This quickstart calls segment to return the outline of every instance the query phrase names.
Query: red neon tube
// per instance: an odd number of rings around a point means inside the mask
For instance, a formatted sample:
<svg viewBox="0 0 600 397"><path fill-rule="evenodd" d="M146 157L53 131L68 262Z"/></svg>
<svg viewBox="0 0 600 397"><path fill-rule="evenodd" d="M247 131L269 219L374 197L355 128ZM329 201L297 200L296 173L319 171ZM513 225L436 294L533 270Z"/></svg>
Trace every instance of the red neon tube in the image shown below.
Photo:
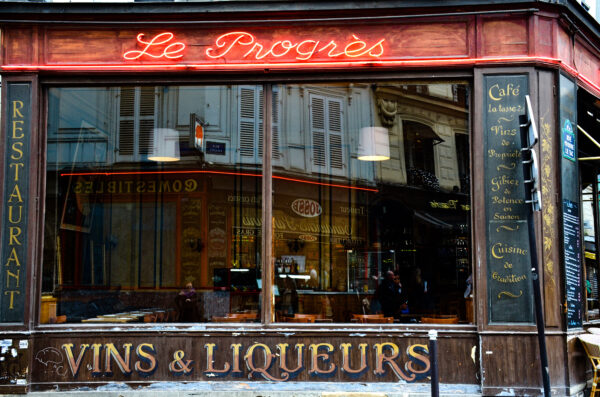
<svg viewBox="0 0 600 397"><path fill-rule="evenodd" d="M123 172L85 172L63 173L60 174L61 177L68 176L104 176L127 175L148 175L171 174L210 174L221 175L242 176L263 178L261 174L221 171L195 170L186 171L182 170L180 171L145 171ZM282 180L315 185L340 188L355 190L374 192L379 192L378 189L331 183L299 179L273 175L272 179Z"/></svg>

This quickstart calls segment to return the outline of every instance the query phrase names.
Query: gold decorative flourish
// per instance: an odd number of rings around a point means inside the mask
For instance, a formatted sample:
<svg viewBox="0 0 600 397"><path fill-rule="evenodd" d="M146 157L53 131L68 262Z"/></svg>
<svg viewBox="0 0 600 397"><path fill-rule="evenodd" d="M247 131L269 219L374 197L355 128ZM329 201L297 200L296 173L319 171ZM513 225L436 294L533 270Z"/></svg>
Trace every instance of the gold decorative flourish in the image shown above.
<svg viewBox="0 0 600 397"><path fill-rule="evenodd" d="M515 169L516 165L516 163L515 162L511 162L510 165L502 164L498 165L497 167L497 171L499 171L502 169L512 170Z"/></svg>
<svg viewBox="0 0 600 397"><path fill-rule="evenodd" d="M496 230L496 232L500 232L503 228L503 230L514 231L518 231L520 227L519 225L513 228L505 225L501 225L503 226L499 226Z"/></svg>
<svg viewBox="0 0 600 397"><path fill-rule="evenodd" d="M519 295L516 295L510 292L506 291L501 291L498 295L498 299L500 299L505 295L512 298L518 298L522 296L523 295L523 291L521 289L519 292Z"/></svg>
<svg viewBox="0 0 600 397"><path fill-rule="evenodd" d="M544 278L547 289L553 289L555 285L554 274L554 262L552 258L553 250L553 244L556 238L555 231L555 213L556 209L552 193L553 189L552 170L552 143L551 145L552 129L551 124L546 122L542 116L540 122L541 126L542 182L543 222L543 245L544 269L547 277Z"/></svg>
<svg viewBox="0 0 600 397"><path fill-rule="evenodd" d="M502 121L509 122L514 120L514 115L511 115L510 118L502 117L500 117L499 116L498 121Z"/></svg>

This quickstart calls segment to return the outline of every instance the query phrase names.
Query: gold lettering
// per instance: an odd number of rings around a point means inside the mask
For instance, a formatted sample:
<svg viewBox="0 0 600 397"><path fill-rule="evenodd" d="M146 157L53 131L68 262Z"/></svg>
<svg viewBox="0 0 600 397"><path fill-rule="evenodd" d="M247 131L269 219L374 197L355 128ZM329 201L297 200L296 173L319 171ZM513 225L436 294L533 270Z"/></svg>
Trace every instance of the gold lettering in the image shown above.
<svg viewBox="0 0 600 397"><path fill-rule="evenodd" d="M399 349L397 345L393 343L380 343L373 345L376 352L375 363L376 361L376 367L374 371L375 374L380 376L385 375L386 372L383 365L387 364L398 377L403 379L407 381L412 381L416 379L416 375L412 374L410 376L405 373L398 365L394 360L399 356ZM384 352L386 348L391 350L392 354L389 356L385 355Z"/></svg>
<svg viewBox="0 0 600 397"><path fill-rule="evenodd" d="M309 371L312 374L318 374L320 375L333 373L336 369L336 365L334 363L330 363L329 368L323 370L319 368L318 364L320 359L325 363L329 363L330 359L330 354L334 349L333 345L327 343L309 344L309 349L311 352L311 367ZM326 353L319 353L318 350L323 347L326 351Z"/></svg>
<svg viewBox="0 0 600 397"><path fill-rule="evenodd" d="M296 368L292 369L288 368L287 363L287 352L289 345L286 343L281 343L276 345L279 351L280 361L280 366L281 370L289 373L293 375L297 374L304 368L303 364L304 360L304 344L296 344L295 348L297 351L297 363Z"/></svg>
<svg viewBox="0 0 600 397"><path fill-rule="evenodd" d="M16 263L13 265L21 267L19 266L21 266L15 247L13 247L5 265L7 267L11 265L10 261L14 261Z"/></svg>
<svg viewBox="0 0 600 397"><path fill-rule="evenodd" d="M12 150L17 153L16 154L14 153L11 155L11 159L14 160L19 160L23 157L23 153L22 149L23 145L23 142L14 142L12 145Z"/></svg>
<svg viewBox="0 0 600 397"><path fill-rule="evenodd" d="M10 194L8 202L12 202L13 198L16 198L19 203L23 202L23 200L18 185L15 185L11 194Z"/></svg>
<svg viewBox="0 0 600 397"><path fill-rule="evenodd" d="M13 210L14 206L13 205L9 205L8 208L8 214L9 222L13 224L17 224L17 223L21 222L22 216L22 207L20 204L18 207L18 219L16 220L13 219Z"/></svg>
<svg viewBox="0 0 600 397"><path fill-rule="evenodd" d="M66 352L67 361L73 377L77 377L85 352L89 348L89 344L82 344L80 347L80 351L77 359L75 360L73 352L73 343L63 344L62 349Z"/></svg>
<svg viewBox="0 0 600 397"><path fill-rule="evenodd" d="M352 344L350 343L343 343L339 346L342 351L342 371L349 374L357 375L363 373L367 368L367 344L363 343L359 344L359 349L361 354L360 367L356 370L351 368L351 363L350 363Z"/></svg>
<svg viewBox="0 0 600 397"><path fill-rule="evenodd" d="M13 120L12 129L12 138L15 139L20 139L24 137L23 129L24 128L16 125L18 124L24 124L24 121L22 120ZM17 131L22 133L19 135L17 135Z"/></svg>
<svg viewBox="0 0 600 397"><path fill-rule="evenodd" d="M117 365L123 374L127 375L131 374L130 359L131 355L131 351L132 343L125 343L123 346L125 350L123 358L116 348L113 343L106 343L104 349L105 347L105 375L109 376L113 374L111 363L112 362L111 358L114 358Z"/></svg>
<svg viewBox="0 0 600 397"><path fill-rule="evenodd" d="M9 245L21 245L17 237L21 235L22 231L20 227L16 226L12 226L10 227L9 228Z"/></svg>
<svg viewBox="0 0 600 397"><path fill-rule="evenodd" d="M102 344L92 344L93 356L92 375L95 376L99 376L102 374L101 367L101 356Z"/></svg>
<svg viewBox="0 0 600 397"><path fill-rule="evenodd" d="M15 100L17 101L13 101L13 118L19 117L24 118L24 115L19 111L24 107L24 103L23 101Z"/></svg>
<svg viewBox="0 0 600 397"><path fill-rule="evenodd" d="M20 291L14 290L15 291L10 290L12 291L4 291L4 294L5 296L10 294L9 306L9 310L14 310L14 296L15 294L20 295Z"/></svg>
<svg viewBox="0 0 600 397"><path fill-rule="evenodd" d="M222 376L228 373L230 369L230 364L227 362L225 362L224 369L218 370L214 368L214 353L216 345L215 343L206 343L205 347L207 351L207 367L204 372L205 374L214 375L219 374Z"/></svg>
<svg viewBox="0 0 600 397"><path fill-rule="evenodd" d="M145 377L150 375L154 372L157 367L157 361L155 357L156 352L154 348L153 344L143 343L138 345L136 349L136 354L140 360L135 363L134 367L140 376ZM148 364L148 368L142 368L142 362ZM148 348L148 351L145 351L144 348Z"/></svg>
<svg viewBox="0 0 600 397"><path fill-rule="evenodd" d="M10 284L11 276L15 281L16 285L15 286L16 288L20 288L19 287L20 269L17 269L16 273L14 273L7 269L6 274L6 288L10 288Z"/></svg>
<svg viewBox="0 0 600 397"><path fill-rule="evenodd" d="M22 167L24 167L24 163L10 163L9 166L9 168L15 168L14 175L14 182L19 181L19 166Z"/></svg>

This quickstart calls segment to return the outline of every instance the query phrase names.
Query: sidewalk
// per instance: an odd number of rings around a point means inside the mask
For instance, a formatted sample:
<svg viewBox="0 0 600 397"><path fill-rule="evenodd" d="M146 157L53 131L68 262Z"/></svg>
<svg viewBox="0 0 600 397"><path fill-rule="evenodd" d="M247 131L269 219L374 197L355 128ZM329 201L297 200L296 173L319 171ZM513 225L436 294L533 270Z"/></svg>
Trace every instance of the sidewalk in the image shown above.
<svg viewBox="0 0 600 397"><path fill-rule="evenodd" d="M97 388L83 387L72 391L56 390L40 392L29 392L27 397L46 397L50 396L87 397L414 397L431 396L430 384L386 383L353 383L331 382L289 382L283 383L253 382L160 382L145 386L133 387L123 383L116 383L99 386ZM478 385L462 385L440 385L440 396L448 397L452 396L481 397ZM3 393L0 397L9 396Z"/></svg>

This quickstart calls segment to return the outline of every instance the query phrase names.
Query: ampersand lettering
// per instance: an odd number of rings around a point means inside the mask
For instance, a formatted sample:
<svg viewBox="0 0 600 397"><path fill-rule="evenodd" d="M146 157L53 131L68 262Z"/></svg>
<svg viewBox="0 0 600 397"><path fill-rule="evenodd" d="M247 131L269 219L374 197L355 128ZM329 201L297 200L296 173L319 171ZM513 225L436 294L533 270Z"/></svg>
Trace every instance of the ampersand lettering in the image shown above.
<svg viewBox="0 0 600 397"><path fill-rule="evenodd" d="M181 350L176 350L173 355L174 360L169 364L169 369L171 373L178 376L183 374L188 375L193 372L193 367L191 367L194 361L192 360L183 360L185 353Z"/></svg>

